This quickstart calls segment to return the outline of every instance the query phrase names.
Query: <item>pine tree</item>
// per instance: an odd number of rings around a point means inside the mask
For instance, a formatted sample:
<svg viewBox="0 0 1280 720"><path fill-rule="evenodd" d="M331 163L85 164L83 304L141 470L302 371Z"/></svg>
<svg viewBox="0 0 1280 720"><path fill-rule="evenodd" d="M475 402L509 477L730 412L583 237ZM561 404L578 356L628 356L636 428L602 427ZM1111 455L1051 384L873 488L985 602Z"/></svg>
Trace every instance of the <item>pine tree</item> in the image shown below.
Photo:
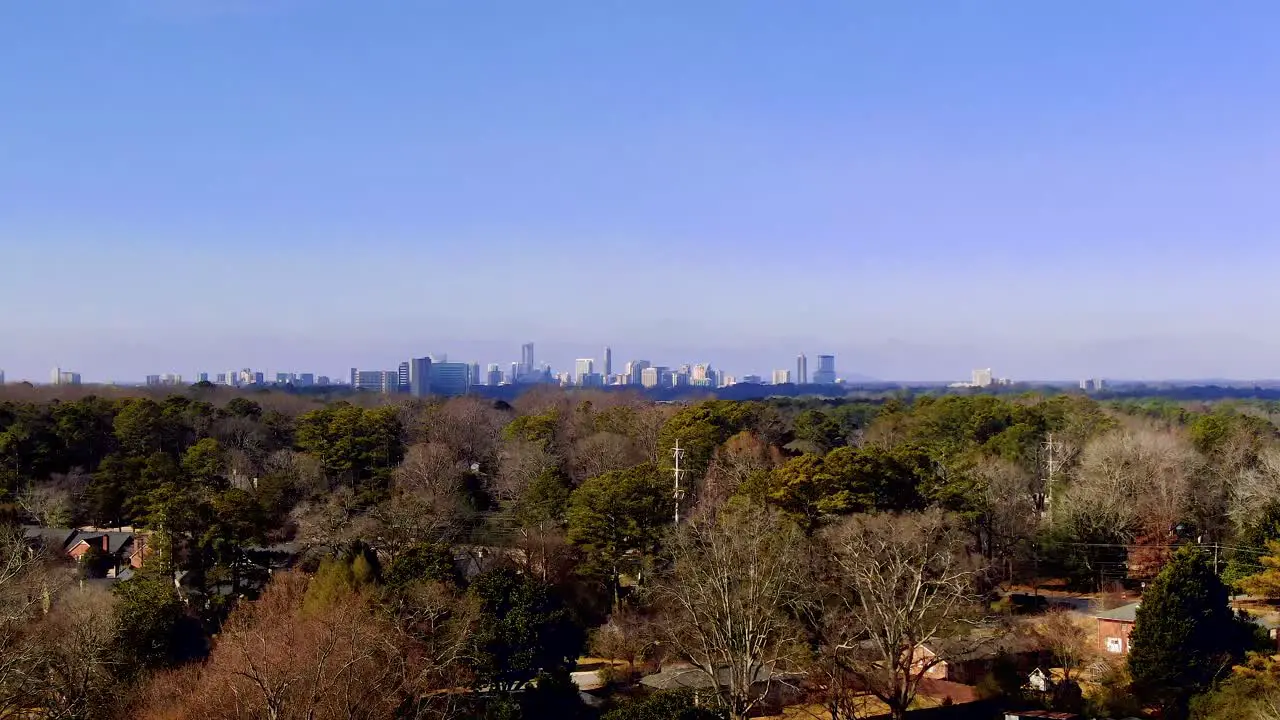
<svg viewBox="0 0 1280 720"><path fill-rule="evenodd" d="M1137 612L1136 623L1130 639L1131 647L1128 662L1134 690L1143 700L1159 704L1165 718L1186 718L1189 698L1208 689L1243 657L1248 641L1248 634L1233 614L1228 602L1228 590L1212 569L1204 553L1197 548L1188 546L1181 549L1150 585Z"/></svg>

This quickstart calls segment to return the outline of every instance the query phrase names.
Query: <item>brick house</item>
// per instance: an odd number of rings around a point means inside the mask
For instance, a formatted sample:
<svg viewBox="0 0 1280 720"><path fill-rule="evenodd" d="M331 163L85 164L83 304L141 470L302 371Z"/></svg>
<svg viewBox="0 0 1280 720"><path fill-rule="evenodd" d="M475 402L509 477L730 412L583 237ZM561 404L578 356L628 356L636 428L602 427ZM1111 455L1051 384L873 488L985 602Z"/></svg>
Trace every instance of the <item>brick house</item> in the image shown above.
<svg viewBox="0 0 1280 720"><path fill-rule="evenodd" d="M99 564L98 570L110 578L116 577L125 570L141 568L153 550L148 544L149 534L128 529L116 531L103 531L95 529L66 529L29 526L24 529L24 534L32 545L50 553L61 554L83 563L92 551L96 551Z"/></svg>
<svg viewBox="0 0 1280 720"><path fill-rule="evenodd" d="M1097 636L1099 648L1105 653L1123 655L1129 652L1129 638L1136 620L1136 611L1141 603L1132 603L1094 615L1097 622Z"/></svg>

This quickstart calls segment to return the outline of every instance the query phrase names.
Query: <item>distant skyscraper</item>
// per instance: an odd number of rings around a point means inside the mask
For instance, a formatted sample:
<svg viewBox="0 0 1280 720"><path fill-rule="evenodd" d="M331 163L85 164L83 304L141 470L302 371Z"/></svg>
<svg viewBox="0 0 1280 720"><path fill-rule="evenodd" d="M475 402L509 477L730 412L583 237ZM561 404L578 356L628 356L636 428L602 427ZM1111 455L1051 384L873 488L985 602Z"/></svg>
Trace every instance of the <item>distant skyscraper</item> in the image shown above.
<svg viewBox="0 0 1280 720"><path fill-rule="evenodd" d="M328 386L334 384L330 377L322 375L316 378L316 384L319 386Z"/></svg>
<svg viewBox="0 0 1280 720"><path fill-rule="evenodd" d="M351 372L351 386L353 390L387 393L393 393L398 392L399 380L399 371L363 371L353 368Z"/></svg>
<svg viewBox="0 0 1280 720"><path fill-rule="evenodd" d="M414 397L423 398L429 396L431 389L431 374L432 360L425 358L415 358L409 361L407 384L408 392Z"/></svg>
<svg viewBox="0 0 1280 720"><path fill-rule="evenodd" d="M636 385L642 385L642 375L643 371L651 366L649 361L646 360L630 361L625 370L627 377L627 384Z"/></svg>
<svg viewBox="0 0 1280 720"><path fill-rule="evenodd" d="M519 371L519 374L533 374L536 368L534 350L534 343L530 342L522 345L522 352Z"/></svg>
<svg viewBox="0 0 1280 720"><path fill-rule="evenodd" d="M260 372L253 372L253 384L256 385L261 386L265 384L265 380L264 373Z"/></svg>
<svg viewBox="0 0 1280 720"><path fill-rule="evenodd" d="M516 384L519 380L522 364L518 362L512 362L510 366L509 375L507 380L509 384Z"/></svg>
<svg viewBox="0 0 1280 720"><path fill-rule="evenodd" d="M411 393L411 362L401 362L398 367L398 378L399 392L404 393Z"/></svg>
<svg viewBox="0 0 1280 720"><path fill-rule="evenodd" d="M481 376L481 367L479 363L473 363L470 364L470 385L475 386L480 386L482 381Z"/></svg>
<svg viewBox="0 0 1280 720"><path fill-rule="evenodd" d="M149 387L155 387L160 385L160 375L147 375L145 380L145 384Z"/></svg>
<svg viewBox="0 0 1280 720"><path fill-rule="evenodd" d="M316 384L316 379L314 373L301 373L298 377L298 385L301 387L310 387Z"/></svg>
<svg viewBox="0 0 1280 720"><path fill-rule="evenodd" d="M3 386L5 383L5 375L3 369L0 369L0 386Z"/></svg>
<svg viewBox="0 0 1280 720"><path fill-rule="evenodd" d="M606 346L603 350L603 361L602 374L606 379L612 375L612 352L610 347Z"/></svg>
<svg viewBox="0 0 1280 720"><path fill-rule="evenodd" d="M197 374L196 383L205 383L209 382L210 377L208 372L201 372Z"/></svg>
<svg viewBox="0 0 1280 720"><path fill-rule="evenodd" d="M975 387L988 387L994 385L994 378L992 368L985 368L983 369L973 369L971 376L971 384Z"/></svg>
<svg viewBox="0 0 1280 720"><path fill-rule="evenodd" d="M225 373L224 381L227 386L233 387L239 385L239 376L238 371L231 370Z"/></svg>
<svg viewBox="0 0 1280 720"><path fill-rule="evenodd" d="M640 371L641 379L640 384L646 388L653 388L658 387L661 381L661 369L654 367L645 367Z"/></svg>
<svg viewBox="0 0 1280 720"><path fill-rule="evenodd" d="M81 377L79 373L69 371L65 371L60 368L55 368L51 374L51 384L56 385L64 385L77 386L81 384Z"/></svg>
<svg viewBox="0 0 1280 720"><path fill-rule="evenodd" d="M584 358L576 359L574 373L575 377L580 379L594 372L594 359Z"/></svg>
<svg viewBox="0 0 1280 720"><path fill-rule="evenodd" d="M806 384L809 382L809 378L807 364L807 356L801 353L797 358L797 371L795 376L797 384Z"/></svg>
<svg viewBox="0 0 1280 720"><path fill-rule="evenodd" d="M432 393L445 396L462 396L468 392L470 383L471 369L467 363L437 363L433 362L430 367L430 389Z"/></svg>
<svg viewBox="0 0 1280 720"><path fill-rule="evenodd" d="M818 365L817 370L813 373L812 380L813 384L826 385L831 385L836 383L835 357L832 355L817 355Z"/></svg>
<svg viewBox="0 0 1280 720"><path fill-rule="evenodd" d="M788 370L780 370L774 370L772 374L772 384L775 385L791 384L791 372Z"/></svg>
<svg viewBox="0 0 1280 720"><path fill-rule="evenodd" d="M499 364L493 363L487 366L486 385L491 386L497 386L502 384L503 376Z"/></svg>
<svg viewBox="0 0 1280 720"><path fill-rule="evenodd" d="M275 382L278 385L289 385L293 383L293 377L292 373L282 372L276 373Z"/></svg>

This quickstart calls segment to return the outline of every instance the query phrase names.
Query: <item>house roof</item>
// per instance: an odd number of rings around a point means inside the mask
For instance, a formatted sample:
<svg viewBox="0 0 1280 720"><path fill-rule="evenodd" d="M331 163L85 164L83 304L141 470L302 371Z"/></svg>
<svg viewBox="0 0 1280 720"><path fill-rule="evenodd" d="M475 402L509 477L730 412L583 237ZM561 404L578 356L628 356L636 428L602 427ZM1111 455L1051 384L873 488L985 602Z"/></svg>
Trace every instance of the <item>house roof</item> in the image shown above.
<svg viewBox="0 0 1280 720"><path fill-rule="evenodd" d="M997 634L985 632L979 632L967 636L938 638L923 645L926 649L945 660L950 662L989 659L1004 653L1016 655L1043 651L1043 644L1038 638L1024 634Z"/></svg>
<svg viewBox="0 0 1280 720"><path fill-rule="evenodd" d="M37 543L47 550L58 551L63 551L77 531L69 528L53 528L30 525L23 526L24 536L28 541Z"/></svg>
<svg viewBox="0 0 1280 720"><path fill-rule="evenodd" d="M107 539L106 553L117 556L128 545L133 541L134 534L129 532L78 532L68 545L73 547L81 542L84 542L101 547L103 537Z"/></svg>
<svg viewBox="0 0 1280 720"><path fill-rule="evenodd" d="M661 690L678 689L709 689L713 687L710 677L700 669L690 666L682 665L663 668L660 672L643 677L640 682L646 686ZM777 676L768 665L756 669L752 683L765 682ZM718 682L722 687L729 684L729 668L719 668L716 673Z"/></svg>
<svg viewBox="0 0 1280 720"><path fill-rule="evenodd" d="M1094 615L1097 619L1131 623L1136 622L1136 611L1141 603L1131 603Z"/></svg>

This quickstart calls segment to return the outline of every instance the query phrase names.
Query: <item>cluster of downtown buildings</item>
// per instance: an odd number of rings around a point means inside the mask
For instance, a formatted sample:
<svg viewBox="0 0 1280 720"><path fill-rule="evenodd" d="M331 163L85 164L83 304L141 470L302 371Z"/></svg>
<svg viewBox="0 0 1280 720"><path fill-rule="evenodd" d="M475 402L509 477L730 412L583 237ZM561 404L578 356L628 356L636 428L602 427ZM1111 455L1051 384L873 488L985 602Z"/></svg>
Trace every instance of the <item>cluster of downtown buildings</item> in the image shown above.
<svg viewBox="0 0 1280 720"><path fill-rule="evenodd" d="M775 370L768 379L758 375L731 376L707 363L672 366L655 365L647 360L631 360L615 368L611 347L603 347L602 358L580 358L575 361L572 372L555 372L550 365L536 363L533 342L521 347L521 359L505 368L495 363L483 368L477 363L451 362L441 354L401 361L395 369L372 370L351 367L348 377L337 378L309 373L266 373L247 368L219 373L198 372L193 382L233 387L335 387L390 394L457 396L466 394L472 387L487 386L547 384L580 387L630 386L647 389L691 387L719 388L741 383L786 385L791 384L834 385L838 383L834 355L817 355L815 368L810 376L808 356L802 354L797 357L795 369ZM177 387L185 384L183 375L169 373L146 376L145 384L150 387ZM55 385L80 385L80 374L55 368L50 381ZM0 385L4 376L0 370Z"/></svg>

